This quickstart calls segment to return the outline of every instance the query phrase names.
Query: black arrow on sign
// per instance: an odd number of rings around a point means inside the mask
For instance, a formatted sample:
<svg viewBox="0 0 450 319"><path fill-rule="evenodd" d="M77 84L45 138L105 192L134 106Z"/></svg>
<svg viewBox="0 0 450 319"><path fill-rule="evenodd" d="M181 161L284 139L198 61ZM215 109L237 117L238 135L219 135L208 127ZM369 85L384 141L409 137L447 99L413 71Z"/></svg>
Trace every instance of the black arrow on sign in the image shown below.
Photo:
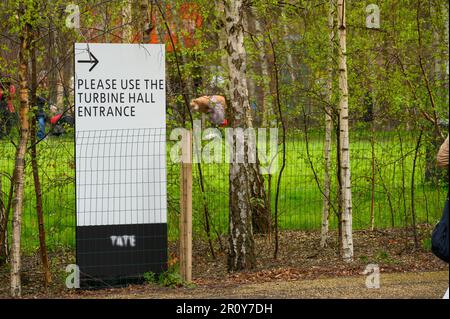
<svg viewBox="0 0 450 319"><path fill-rule="evenodd" d="M89 72L99 63L98 59L91 53L93 52L88 51L88 52L90 56L90 60L79 60L76 62L81 63L91 63L94 64L90 67Z"/></svg>

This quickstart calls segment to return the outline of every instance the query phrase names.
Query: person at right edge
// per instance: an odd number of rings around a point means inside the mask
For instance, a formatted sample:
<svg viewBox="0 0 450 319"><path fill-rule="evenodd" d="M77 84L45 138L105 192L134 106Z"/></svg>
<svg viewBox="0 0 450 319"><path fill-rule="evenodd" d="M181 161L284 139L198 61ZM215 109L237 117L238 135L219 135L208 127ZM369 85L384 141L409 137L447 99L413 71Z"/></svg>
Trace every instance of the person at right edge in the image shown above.
<svg viewBox="0 0 450 319"><path fill-rule="evenodd" d="M433 232L432 241L434 241L435 237L441 239L441 238L445 240L445 243L439 243L442 245L447 245L443 249L442 246L436 245L439 249L444 251L447 255L446 257L448 263L448 248L449 242L448 231L449 209L449 196L447 193L447 197L442 218L441 220ZM446 139L441 146L437 155L437 163L439 167L448 169L449 161L449 138L448 135ZM449 290L448 288L443 298L444 299L449 299ZM439 258L443 259L441 256L437 254ZM446 235L442 234L442 232L446 232ZM433 249L433 252L437 253ZM431 244L434 246L434 243Z"/></svg>

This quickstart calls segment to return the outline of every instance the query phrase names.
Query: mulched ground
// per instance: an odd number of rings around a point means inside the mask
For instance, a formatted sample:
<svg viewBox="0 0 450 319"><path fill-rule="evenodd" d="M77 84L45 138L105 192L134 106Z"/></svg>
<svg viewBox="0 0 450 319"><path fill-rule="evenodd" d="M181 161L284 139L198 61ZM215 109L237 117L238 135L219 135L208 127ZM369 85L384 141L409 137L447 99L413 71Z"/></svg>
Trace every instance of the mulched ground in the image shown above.
<svg viewBox="0 0 450 319"><path fill-rule="evenodd" d="M71 251L60 251L50 253L54 278L54 282L47 290L42 286L38 254L23 258L23 296L29 298L55 297L60 298L87 298L115 297L119 298L150 297L169 298L186 297L228 297L298 297L311 298L322 297L352 298L352 295L371 297L411 297L419 295L421 290L430 292L425 297L437 296L443 288L448 285L448 264L440 261L427 249L424 239L428 238L432 228L420 225L418 235L419 249L415 248L411 231L402 229L366 231L354 231L355 257L353 263L346 263L340 260L337 248L336 233L332 232L328 247L324 249L318 247L320 233L316 231L284 231L280 233L278 259L273 259L274 239L266 236L256 236L257 266L255 270L236 273L228 273L226 267L226 253L217 248L221 245L216 241L216 259L212 259L207 242L203 240L195 240L193 250L193 275L195 288L163 288L153 285L133 285L123 288L88 291L70 291L64 287L65 267L74 259ZM376 295L372 293L368 295L364 283L364 269L370 263L378 264L383 278L390 278L397 293L379 290ZM9 296L9 270L3 266L0 270L0 298ZM172 243L169 248L170 256L170 263L176 263L177 243ZM365 292L355 293L359 290L352 286L351 280L344 278L354 278ZM401 273L404 273L405 285L411 285L408 289L400 288L402 281ZM428 277L418 276L419 273L429 273ZM310 295L303 295L302 291L310 291ZM222 245L226 247L226 240L222 238ZM337 280L336 287L330 283ZM305 287L317 287L308 290ZM291 282L298 283L291 287ZM414 291L413 296L407 295ZM301 292L298 287L304 287Z"/></svg>
<svg viewBox="0 0 450 319"><path fill-rule="evenodd" d="M73 293L64 297L69 298L103 298L112 299L116 298L129 299L210 299L218 298L223 299L235 299L239 298L262 299L272 298L281 299L324 299L328 298L341 299L415 299L441 299L448 286L449 274L447 270L438 272L381 273L379 288L368 289L365 285L365 276L338 277L307 280L280 280L228 285L220 284L212 286L199 285L193 288L179 288L175 289L163 288L153 285L130 286L126 288L116 289L109 289L101 291L89 291L82 293Z"/></svg>

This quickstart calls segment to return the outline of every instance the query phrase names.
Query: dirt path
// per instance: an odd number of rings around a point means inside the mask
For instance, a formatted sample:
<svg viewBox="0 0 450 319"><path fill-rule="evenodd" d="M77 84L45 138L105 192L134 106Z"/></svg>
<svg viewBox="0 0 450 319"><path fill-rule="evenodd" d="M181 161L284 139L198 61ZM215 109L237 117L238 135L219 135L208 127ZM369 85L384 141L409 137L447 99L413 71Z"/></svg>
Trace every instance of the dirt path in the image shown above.
<svg viewBox="0 0 450 319"><path fill-rule="evenodd" d="M449 272L444 270L439 272L405 273L396 273L380 274L380 289L368 289L365 285L365 276L342 277L307 280L284 281L231 285L225 287L199 286L192 288L183 288L173 289L148 286L133 286L121 289L112 289L107 291L85 292L81 295L75 293L70 296L74 298L163 298L256 298L297 298L301 299L314 298L434 298L441 299L449 284Z"/></svg>
<svg viewBox="0 0 450 319"><path fill-rule="evenodd" d="M257 267L250 271L231 273L227 272L227 256L225 252L216 251L216 259L211 258L208 243L199 239L193 243L193 276L196 288L169 289L150 285L137 285L120 288L91 291L71 291L64 286L66 278L65 266L73 263L75 258L73 250L54 251L50 254L54 282L48 290L42 284L42 270L40 266L40 257L38 253L23 258L22 284L24 298L218 298L388 298L440 298L448 286L448 264L439 260L427 249L421 246L416 248L409 232L402 229L387 229L374 231L354 231L355 260L350 264L342 261L338 253L338 241L330 240L329 246L323 249L317 247L320 237L320 231L284 231L280 233L280 249L278 258L274 260L269 240L263 236L256 236ZM366 289L363 273L368 264L378 264L381 274L381 289ZM0 267L0 298L9 298L9 267ZM178 261L176 241L169 244L169 263L174 264ZM420 243L425 241L431 232L430 227L421 227L419 234ZM331 238L336 238L337 234L333 233Z"/></svg>

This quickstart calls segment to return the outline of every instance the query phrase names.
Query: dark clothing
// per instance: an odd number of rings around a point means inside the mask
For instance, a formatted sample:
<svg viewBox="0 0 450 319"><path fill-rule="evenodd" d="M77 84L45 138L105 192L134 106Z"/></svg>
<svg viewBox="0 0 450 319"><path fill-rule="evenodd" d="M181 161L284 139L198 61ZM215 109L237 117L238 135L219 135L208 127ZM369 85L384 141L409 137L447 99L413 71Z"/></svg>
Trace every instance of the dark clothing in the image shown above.
<svg viewBox="0 0 450 319"><path fill-rule="evenodd" d="M14 119L14 113L11 113L10 110L7 97L3 94L0 99L0 138L2 138L9 135L13 125Z"/></svg>
<svg viewBox="0 0 450 319"><path fill-rule="evenodd" d="M38 126L37 135L38 140L44 139L46 134L45 131L46 121L47 115L46 111L49 106L49 105L46 99L40 96L36 96L36 118Z"/></svg>
<svg viewBox="0 0 450 319"><path fill-rule="evenodd" d="M2 112L2 114L7 111L9 113L8 105L6 97L2 95L0 98L0 112Z"/></svg>
<svg viewBox="0 0 450 319"><path fill-rule="evenodd" d="M70 115L59 115L59 119L56 120L52 119L51 122L54 125L52 129L52 134L56 136L59 136L65 133L66 133L66 128L69 127L73 127L74 125L74 118Z"/></svg>
<svg viewBox="0 0 450 319"><path fill-rule="evenodd" d="M38 140L44 139L45 137L45 116L39 115L35 118L37 119L38 127L37 136Z"/></svg>
<svg viewBox="0 0 450 319"><path fill-rule="evenodd" d="M48 104L46 99L40 96L37 96L37 107L36 116L39 117L46 117L46 105Z"/></svg>
<svg viewBox="0 0 450 319"><path fill-rule="evenodd" d="M447 198L445 204L443 214L439 223L435 227L432 233L432 252L438 257L442 260L448 263L449 261L449 194L447 194Z"/></svg>

